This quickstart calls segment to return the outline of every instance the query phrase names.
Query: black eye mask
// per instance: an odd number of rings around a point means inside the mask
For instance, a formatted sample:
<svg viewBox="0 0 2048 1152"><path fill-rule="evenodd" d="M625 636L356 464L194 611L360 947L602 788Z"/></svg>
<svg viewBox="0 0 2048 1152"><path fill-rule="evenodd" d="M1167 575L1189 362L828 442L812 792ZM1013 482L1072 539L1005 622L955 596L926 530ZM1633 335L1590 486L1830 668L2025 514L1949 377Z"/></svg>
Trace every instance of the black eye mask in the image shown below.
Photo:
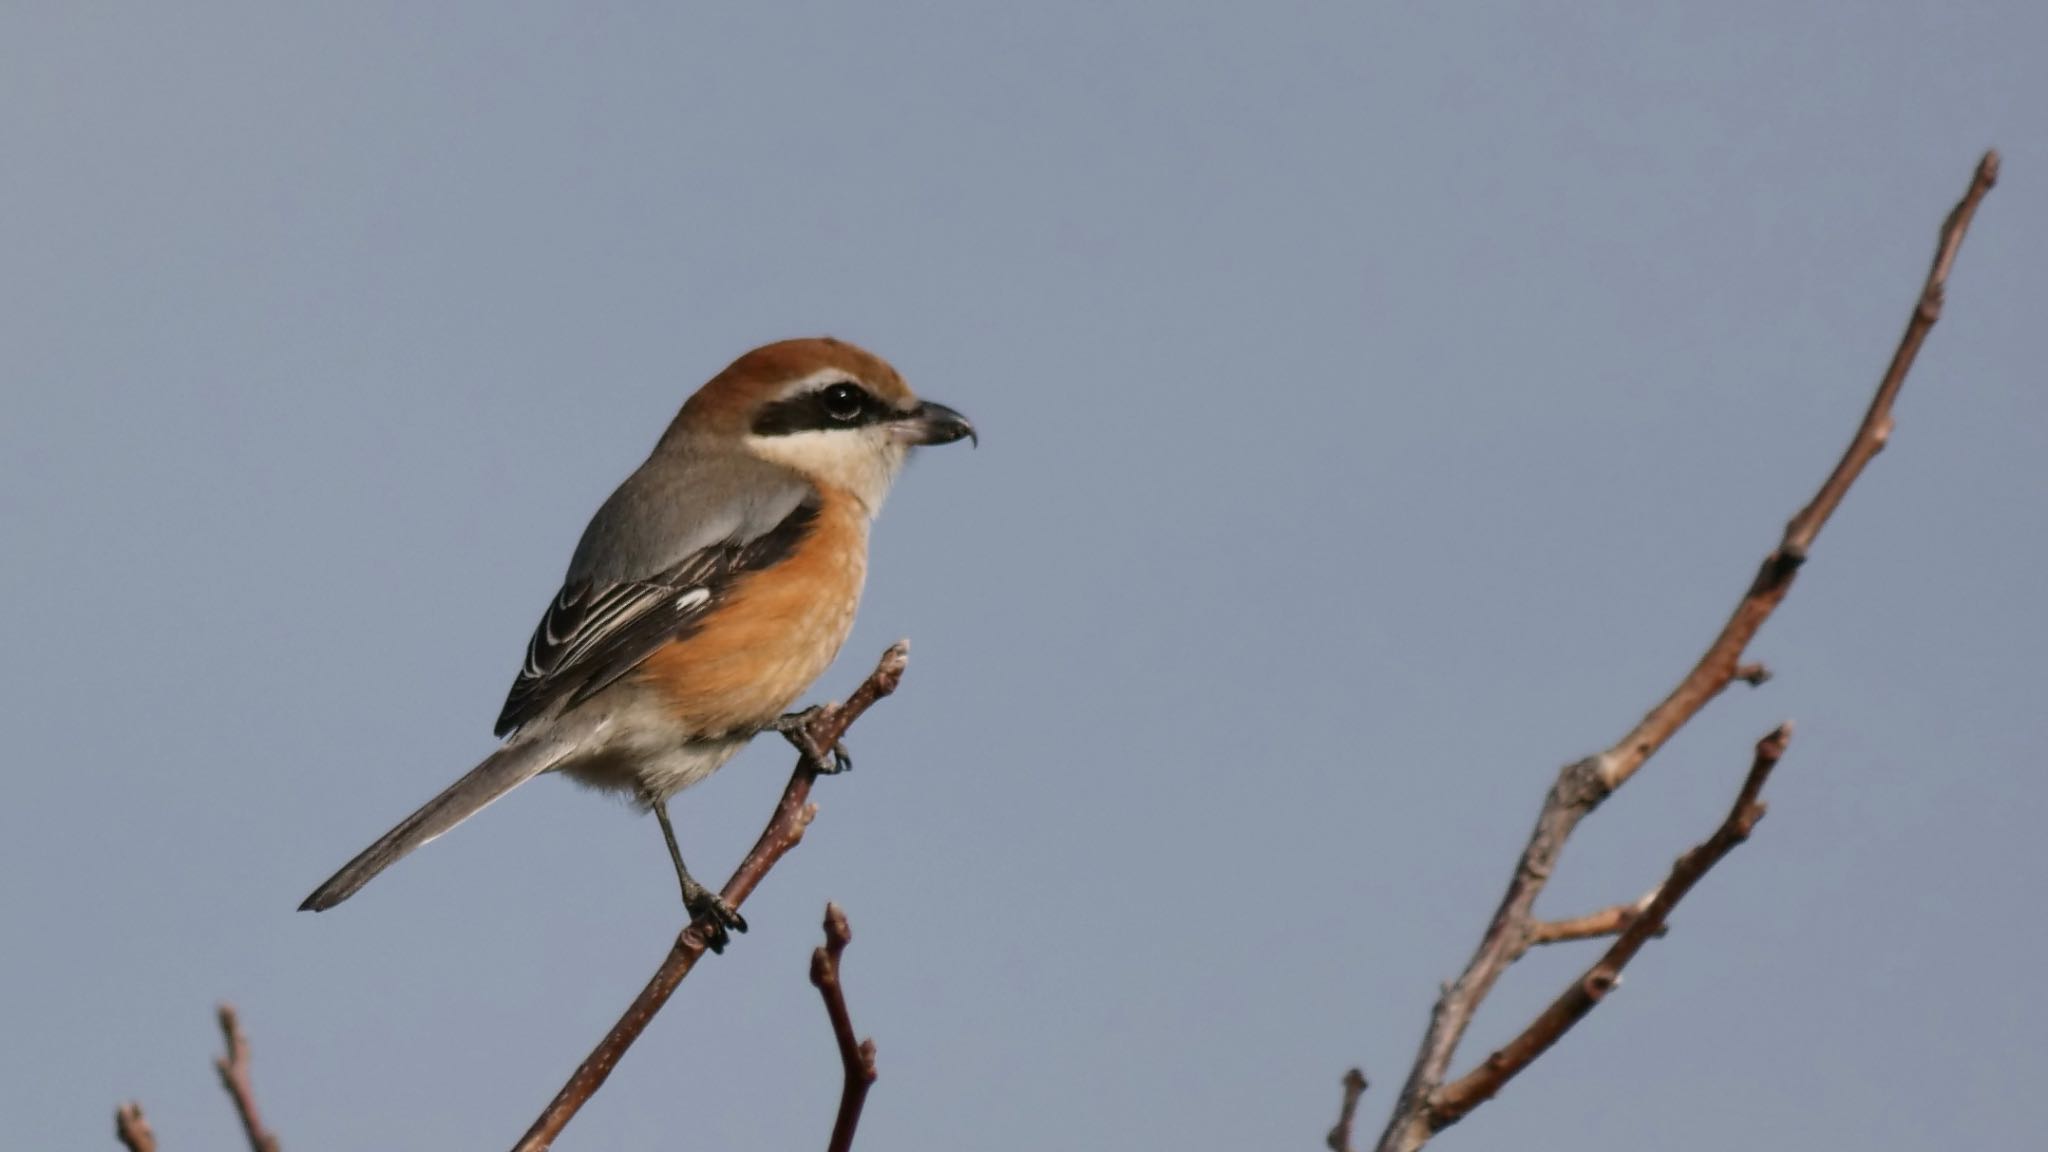
<svg viewBox="0 0 2048 1152"><path fill-rule="evenodd" d="M787 435L800 432L859 427L901 418L906 415L893 409L855 383L839 382L777 401L765 407L756 417L751 428L753 434L761 436Z"/></svg>

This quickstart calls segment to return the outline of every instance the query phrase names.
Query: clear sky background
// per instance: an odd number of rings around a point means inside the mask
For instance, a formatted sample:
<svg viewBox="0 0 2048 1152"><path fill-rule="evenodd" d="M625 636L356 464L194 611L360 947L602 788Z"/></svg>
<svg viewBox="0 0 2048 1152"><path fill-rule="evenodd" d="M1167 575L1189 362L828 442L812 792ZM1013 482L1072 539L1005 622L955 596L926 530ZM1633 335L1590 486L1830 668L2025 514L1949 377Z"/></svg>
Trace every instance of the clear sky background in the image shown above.
<svg viewBox="0 0 2048 1152"><path fill-rule="evenodd" d="M1711 1149L2021 1147L2048 1127L2043 887L2048 414L2039 361L2048 278L2048 7L2038 3L1464 5L1048 3L646 5L10 6L0 17L0 693L7 749L0 843L0 1115L19 1148L110 1148L113 1103L143 1099L169 1152L238 1143L209 1066L217 998L243 1007L266 1110L290 1148L483 1149L510 1144L654 968L681 920L655 824L553 778L532 783L322 917L292 910L313 884L491 748L490 722L585 519L699 382L753 343L825 331L869 345L980 425L983 445L920 458L882 517L861 623L818 695L844 694L898 635L916 642L906 688L855 730L856 774L819 785L820 822L746 908L755 931L700 968L560 1144L564 1149L822 1147L839 1073L806 965L827 898L852 914L851 1006L882 1055L861 1146L900 1149L1318 1148L1351 1063L1376 1076L1361 1125L1375 1134L1438 987L1468 956L1556 766L1614 740L1690 663L1849 434L1905 319L1940 222L1986 145L2007 155L1882 455L1755 649L1779 678L1719 702L1578 836L1543 907L1560 916L1640 894L1725 811L1758 735L1788 716L1801 725L1757 837L1708 879L1596 1017L1440 1146ZM690 859L722 878L761 826L791 755L765 740L675 806ZM1594 953L1585 945L1525 962L1477 1024L1466 1059L1508 1035Z"/></svg>

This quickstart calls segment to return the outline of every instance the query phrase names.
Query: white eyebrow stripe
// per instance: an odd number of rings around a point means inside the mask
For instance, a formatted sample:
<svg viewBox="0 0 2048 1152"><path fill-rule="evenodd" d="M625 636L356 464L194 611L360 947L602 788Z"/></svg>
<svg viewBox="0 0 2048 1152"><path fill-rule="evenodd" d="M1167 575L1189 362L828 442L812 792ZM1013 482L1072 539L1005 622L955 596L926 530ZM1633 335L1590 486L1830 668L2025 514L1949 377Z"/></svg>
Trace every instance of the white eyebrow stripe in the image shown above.
<svg viewBox="0 0 2048 1152"><path fill-rule="evenodd" d="M831 367L815 371L793 381L781 390L778 397L784 399L823 387L839 383L851 383L858 387L864 387L858 379L842 369Z"/></svg>

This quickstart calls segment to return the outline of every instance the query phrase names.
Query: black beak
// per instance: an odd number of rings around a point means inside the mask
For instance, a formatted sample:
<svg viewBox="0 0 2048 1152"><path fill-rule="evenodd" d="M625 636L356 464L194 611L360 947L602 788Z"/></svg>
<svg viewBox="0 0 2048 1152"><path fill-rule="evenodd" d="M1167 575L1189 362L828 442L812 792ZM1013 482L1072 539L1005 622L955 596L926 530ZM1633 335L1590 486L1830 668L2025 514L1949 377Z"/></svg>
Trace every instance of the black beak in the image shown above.
<svg viewBox="0 0 2048 1152"><path fill-rule="evenodd" d="M901 424L912 443L920 445L938 445L950 443L966 438L978 446L978 437L972 424L965 416L945 405L927 401L921 403Z"/></svg>

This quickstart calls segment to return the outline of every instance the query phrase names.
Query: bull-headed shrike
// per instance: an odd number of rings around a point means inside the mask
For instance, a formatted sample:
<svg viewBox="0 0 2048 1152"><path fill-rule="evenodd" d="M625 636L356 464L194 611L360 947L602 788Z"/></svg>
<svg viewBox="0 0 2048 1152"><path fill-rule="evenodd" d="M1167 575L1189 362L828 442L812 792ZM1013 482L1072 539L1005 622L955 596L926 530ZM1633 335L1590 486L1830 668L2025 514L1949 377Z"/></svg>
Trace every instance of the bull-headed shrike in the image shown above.
<svg viewBox="0 0 2048 1152"><path fill-rule="evenodd" d="M303 910L331 909L401 858L541 772L560 771L586 785L626 794L657 817L691 915L710 915L720 944L726 928L745 931L743 918L686 870L666 811L669 798L717 770L755 735L774 726L833 660L850 630L864 582L869 525L911 449L976 436L966 417L940 404L920 401L887 362L846 342L815 337L770 344L746 353L690 396L646 460L597 511L578 543L563 586L538 625L495 729L504 745L348 863L301 904Z"/></svg>

